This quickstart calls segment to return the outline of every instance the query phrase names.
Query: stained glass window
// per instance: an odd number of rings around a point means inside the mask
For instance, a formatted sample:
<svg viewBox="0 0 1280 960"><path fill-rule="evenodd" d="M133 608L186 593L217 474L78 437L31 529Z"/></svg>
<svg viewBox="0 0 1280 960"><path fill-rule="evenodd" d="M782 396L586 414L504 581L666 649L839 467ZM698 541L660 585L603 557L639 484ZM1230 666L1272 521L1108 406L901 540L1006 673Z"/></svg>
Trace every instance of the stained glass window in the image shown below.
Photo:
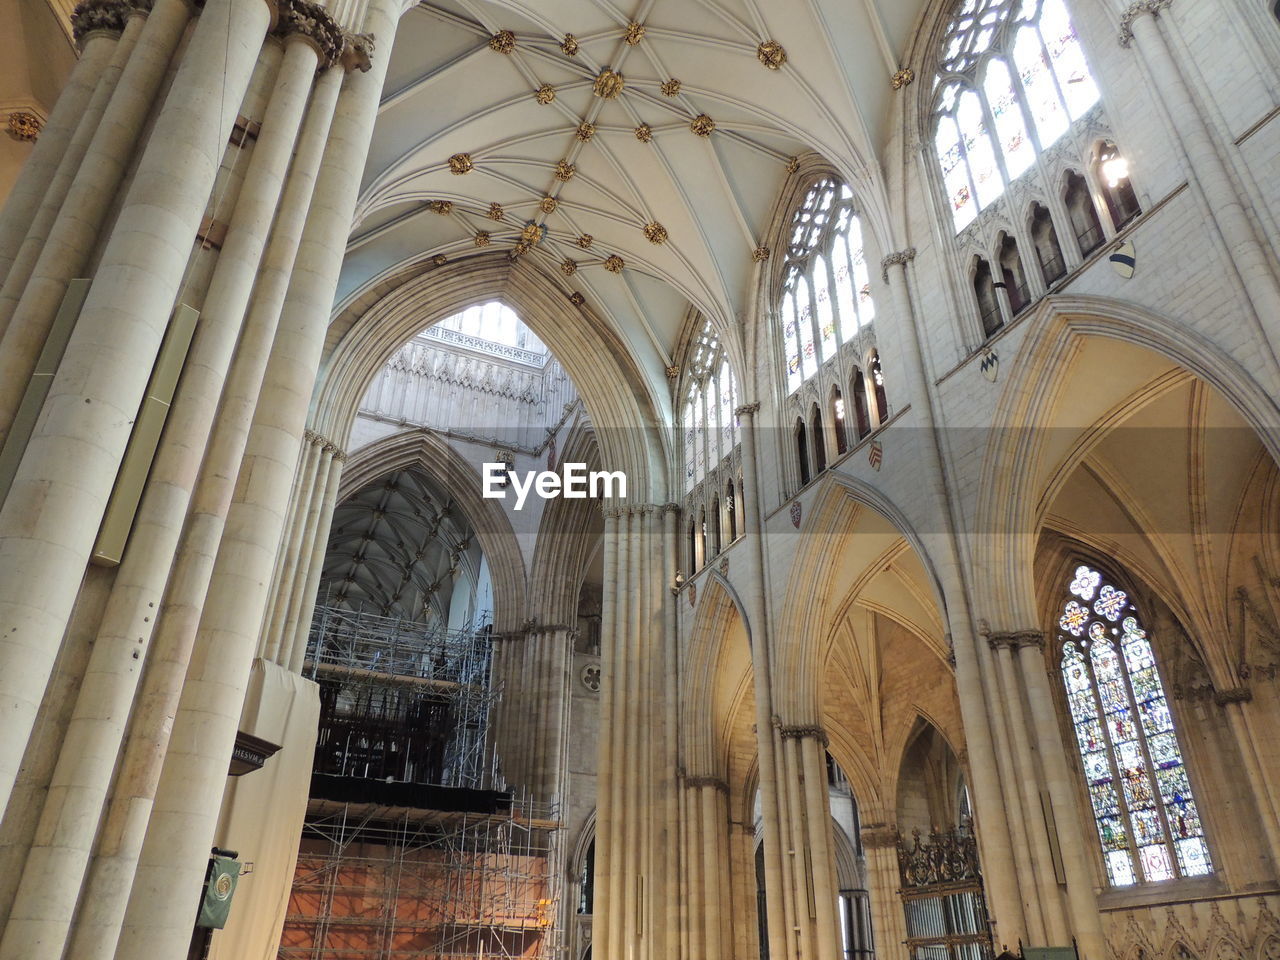
<svg viewBox="0 0 1280 960"><path fill-rule="evenodd" d="M1036 155L1054 143L1099 100L1099 93L1063 0L960 0L943 38L941 63L935 82L935 151L957 233L1003 193L1009 183L1032 167Z"/></svg>
<svg viewBox="0 0 1280 960"><path fill-rule="evenodd" d="M788 392L795 392L837 353L842 344L850 342L875 314L859 219L855 210L852 189L830 178L821 179L809 190L795 214L790 231L779 316Z"/></svg>
<svg viewBox="0 0 1280 960"><path fill-rule="evenodd" d="M1116 887L1212 873L1213 867L1151 643L1129 596L1092 567L1077 566L1058 618L1062 678L1109 882Z"/></svg>

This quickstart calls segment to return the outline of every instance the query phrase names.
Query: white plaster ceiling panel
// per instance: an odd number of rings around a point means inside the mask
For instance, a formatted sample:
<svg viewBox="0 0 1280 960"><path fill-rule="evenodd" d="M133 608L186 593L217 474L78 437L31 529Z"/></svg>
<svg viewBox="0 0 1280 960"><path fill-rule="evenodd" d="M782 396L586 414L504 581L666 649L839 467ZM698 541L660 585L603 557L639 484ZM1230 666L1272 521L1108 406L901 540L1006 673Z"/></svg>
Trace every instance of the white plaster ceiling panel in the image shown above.
<svg viewBox="0 0 1280 960"><path fill-rule="evenodd" d="M476 233L488 233L489 249L512 251L527 220L546 227L546 235L521 251L568 291L579 290L633 349L657 396L665 394L664 367L671 363L685 315L695 306L730 337L756 283L755 249L768 243L769 219L792 157L816 150L856 184L872 223L883 223L883 200L871 131L879 131L892 101L889 83L906 23L915 23L924 0L427 0L407 13L395 45L339 299L406 261L473 254ZM595 84L605 68L621 73L624 89L610 97ZM768 68L766 40L782 45L785 61ZM697 136L690 122L703 114L715 123L708 136ZM449 160L464 153L471 162L461 173ZM431 202L452 204L445 215L432 211ZM501 220L487 216L494 202L502 207ZM565 52L566 33L577 39L571 55ZM585 250L575 242L582 233L593 237Z"/></svg>

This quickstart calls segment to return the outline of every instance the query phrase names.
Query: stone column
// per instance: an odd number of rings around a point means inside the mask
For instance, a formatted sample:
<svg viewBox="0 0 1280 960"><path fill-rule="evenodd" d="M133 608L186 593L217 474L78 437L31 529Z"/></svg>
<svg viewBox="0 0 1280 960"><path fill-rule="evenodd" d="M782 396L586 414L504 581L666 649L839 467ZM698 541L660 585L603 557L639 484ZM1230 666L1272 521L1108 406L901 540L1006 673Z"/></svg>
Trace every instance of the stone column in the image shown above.
<svg viewBox="0 0 1280 960"><path fill-rule="evenodd" d="M876 960L908 960L910 954L904 945L908 935L903 904L899 891L902 885L897 856L898 830L894 823L873 823L862 826L861 839L865 857Z"/></svg>
<svg viewBox="0 0 1280 960"><path fill-rule="evenodd" d="M1245 763L1246 772L1259 809L1269 852L1273 863L1280 864L1280 818L1277 814L1277 780L1267 774L1258 747L1258 735L1245 704L1252 701L1252 693L1246 686L1219 691L1215 695L1215 703L1223 709Z"/></svg>
<svg viewBox="0 0 1280 960"><path fill-rule="evenodd" d="M701 778L685 777L681 791L682 807L682 819L686 826L685 867L682 873L685 883L689 948L688 960L702 960L707 957L707 926L704 918L708 910L706 888L703 879L704 860L702 853L704 826L700 810Z"/></svg>
<svg viewBox="0 0 1280 960"><path fill-rule="evenodd" d="M343 76L340 70L330 69L317 81L255 289L191 504L186 525L160 611L142 690L136 703L115 789L99 840L67 960L112 960L126 902L118 893L131 885L144 837L208 585L271 346L322 161Z"/></svg>
<svg viewBox="0 0 1280 960"><path fill-rule="evenodd" d="M614 861L614 827L616 819L613 787L614 761L621 758L613 752L612 738L616 727L614 715L618 698L615 693L618 674L618 609L617 586L625 572L625 551L621 550L623 520L621 510L605 506L603 542L603 585L601 620L601 699L597 757L596 881L592 931L593 951L598 948L607 960L616 956L612 951L616 894L613 889Z"/></svg>
<svg viewBox="0 0 1280 960"><path fill-rule="evenodd" d="M743 504L743 535L752 542L746 592L752 655L753 683L763 827L767 922L770 958L784 960L792 955L789 948L792 938L787 906L790 895L784 867L784 830L781 816L772 696L770 632L764 600L767 593L765 570L763 529L759 503L759 472L755 419L759 402L740 406L735 412L741 426L743 467L747 490L738 492Z"/></svg>
<svg viewBox="0 0 1280 960"><path fill-rule="evenodd" d="M116 51L127 58L99 122L80 162L74 166L74 178L61 205L49 205L40 213L55 217L46 237L43 230L32 228L0 290L0 326L5 332L0 344L0 442L6 435L70 279L85 276L91 254L98 245L102 228L137 150L140 137L192 13L186 0L157 0L146 19L132 18ZM223 143L213 144L205 127L205 159L199 180L210 182L222 155ZM176 177L176 183L187 184L181 170L164 169L164 174ZM200 190L201 213L209 191ZM174 286L181 275L180 264L175 273ZM127 196L137 199L142 195L131 190ZM171 108L168 123L176 122ZM249 63L243 79L247 87ZM192 239L199 221L190 229Z"/></svg>
<svg viewBox="0 0 1280 960"><path fill-rule="evenodd" d="M0 516L0 709L6 716L7 736L0 741L0 801L6 801L64 630L162 338L225 143L222 131L229 129L245 91L272 13L262 0L211 0L191 37L169 95L102 256L94 282ZM148 27L170 1L158 0Z"/></svg>
<svg viewBox="0 0 1280 960"><path fill-rule="evenodd" d="M266 238L271 225L317 63L316 47L298 38L289 39L284 61L211 284L200 329L192 346L122 564L119 568L84 678L11 920L0 945L0 958L60 957L96 831L96 815L105 800L171 563Z"/></svg>
<svg viewBox="0 0 1280 960"><path fill-rule="evenodd" d="M242 698L249 677L317 372L387 67L387 56L377 58L369 72L349 75L343 99L338 106L298 254L200 620L200 626L121 933L119 950L126 956L175 956L186 946L238 725ZM364 28L390 46L403 10L401 0L372 0Z"/></svg>
<svg viewBox="0 0 1280 960"><path fill-rule="evenodd" d="M1071 933L1075 937L1084 960L1100 960L1108 954L1094 890L1095 880L1093 870L1085 855L1085 846L1078 841L1080 817L1070 772L1066 760L1068 745L1063 743L1044 661L1044 635L1040 631L1027 630L1017 632L1013 641L1026 690L1033 726L1059 833L1059 847L1067 880L1066 891Z"/></svg>
<svg viewBox="0 0 1280 960"><path fill-rule="evenodd" d="M1141 0L1130 6L1121 19L1120 43L1127 48L1134 41L1151 80L1150 89L1162 106L1174 133L1175 148L1179 150L1190 175L1201 192L1208 210L1228 250L1230 267L1236 273L1253 308L1254 318L1263 341L1270 347L1272 366L1280 356L1280 284L1275 273L1274 256L1265 240L1259 237L1249 217L1246 200L1237 188L1236 181L1170 49L1161 12L1169 7L1173 0Z"/></svg>
<svg viewBox="0 0 1280 960"><path fill-rule="evenodd" d="M328 454L329 462L323 495L315 526L315 535L305 579L301 584L296 615L287 622L286 638L290 644L287 662L280 660L281 664L295 673L302 673L324 560L334 512L336 508L341 473L347 460L347 453L335 447Z"/></svg>
<svg viewBox="0 0 1280 960"><path fill-rule="evenodd" d="M700 821L700 848L702 891L701 902L702 910L701 917L705 948L703 956L708 960L721 960L731 953L731 947L727 952L723 934L726 905L725 898L728 862L723 856L723 836L727 829L727 821L722 812L722 803L728 792L727 784L715 777L695 777L686 779L686 786L694 789L696 798L693 813Z"/></svg>
<svg viewBox="0 0 1280 960"><path fill-rule="evenodd" d="M883 280L890 285L895 310L901 319L906 377L912 409L929 441L921 445L932 476L929 486L937 516L947 527L942 536L934 539L948 604L954 652L956 685L969 759L977 833L990 913L999 926L999 937L1010 944L1023 935L1025 925L1009 836L1010 827L1002 793L992 728L976 644L967 583L957 541L963 534L952 499L933 411L934 405L908 282L908 266L916 256L912 247L887 255L882 262Z"/></svg>
<svg viewBox="0 0 1280 960"><path fill-rule="evenodd" d="M317 468L326 439L308 429L304 435L306 441L302 450L290 499L290 514L276 572L259 645L261 656L274 662L279 662L294 580L302 553L302 541L308 528L307 519L317 487ZM286 650L283 655L287 661L289 655Z"/></svg>
<svg viewBox="0 0 1280 960"><path fill-rule="evenodd" d="M98 0L92 3L81 3L73 30L81 54L0 212L0 277L6 276L28 231L78 128L85 119L92 98L127 20L130 8L124 0Z"/></svg>

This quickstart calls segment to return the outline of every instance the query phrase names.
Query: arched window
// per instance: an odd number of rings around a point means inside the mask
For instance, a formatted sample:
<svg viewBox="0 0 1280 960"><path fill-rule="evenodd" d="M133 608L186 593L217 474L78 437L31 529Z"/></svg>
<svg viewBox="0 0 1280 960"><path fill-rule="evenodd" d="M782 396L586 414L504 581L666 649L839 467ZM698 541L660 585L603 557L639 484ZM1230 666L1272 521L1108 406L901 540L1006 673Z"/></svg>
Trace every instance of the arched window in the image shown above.
<svg viewBox="0 0 1280 960"><path fill-rule="evenodd" d="M854 406L858 439L862 440L871 433L871 426L865 380L862 370L855 370L854 374L852 391Z"/></svg>
<svg viewBox="0 0 1280 960"><path fill-rule="evenodd" d="M1058 622L1062 677L1110 885L1118 887L1212 873L1213 867L1150 639L1129 596L1094 568L1080 564L1069 582Z"/></svg>
<svg viewBox="0 0 1280 960"><path fill-rule="evenodd" d="M733 453L738 443L736 409L739 400L736 380L724 350L709 323L705 322L690 340L685 356L682 404L677 408L682 410L685 490L689 492Z"/></svg>
<svg viewBox="0 0 1280 960"><path fill-rule="evenodd" d="M847 452L848 446L845 419L845 410L844 401L839 386L833 385L831 390L830 403L832 422L835 436L837 455L842 455Z"/></svg>
<svg viewBox="0 0 1280 960"><path fill-rule="evenodd" d="M803 419L798 417L795 422L793 433L801 486L805 485L809 482L811 477L808 453L807 429Z"/></svg>
<svg viewBox="0 0 1280 960"><path fill-rule="evenodd" d="M720 502L717 496L712 502L710 517L711 531L710 529L711 543L711 556L718 555L722 547L721 534Z"/></svg>
<svg viewBox="0 0 1280 960"><path fill-rule="evenodd" d="M840 345L856 337L859 330L871 322L875 314L859 219L855 210L852 189L830 178L821 179L810 188L793 218L788 239L779 317L788 393L792 393L817 372L821 365L835 355Z"/></svg>
<svg viewBox="0 0 1280 960"><path fill-rule="evenodd" d="M706 562L709 556L708 551L708 532L707 511L704 506L700 512L698 524L698 553L699 567Z"/></svg>
<svg viewBox="0 0 1280 960"><path fill-rule="evenodd" d="M1031 208L1030 226L1032 241L1040 267L1042 276L1046 285L1051 285L1065 275L1066 267L1050 212L1045 206L1035 202Z"/></svg>
<svg viewBox="0 0 1280 960"><path fill-rule="evenodd" d="M1142 211L1128 174L1128 164L1114 144L1106 141L1100 148L1097 161L1097 172L1103 187L1104 197L1114 228L1118 230L1127 224Z"/></svg>
<svg viewBox="0 0 1280 960"><path fill-rule="evenodd" d="M737 525L735 486L731 479L727 486L725 499L726 513L726 517L728 525L729 541L732 542L737 539Z"/></svg>
<svg viewBox="0 0 1280 960"><path fill-rule="evenodd" d="M1012 182L1032 166L1036 155L1049 147L1100 98L1063 0L960 0L943 37L941 61L936 81L934 145L956 232L962 230Z"/></svg>
<svg viewBox="0 0 1280 960"><path fill-rule="evenodd" d="M885 387L885 381L880 359L878 352L872 351L870 363L870 371L876 404L876 416L877 424L881 426L888 420L890 412Z"/></svg>
<svg viewBox="0 0 1280 960"><path fill-rule="evenodd" d="M1003 318L996 294L990 264L981 258L976 258L973 280L974 289L984 332L988 337L994 334L1003 324Z"/></svg>
<svg viewBox="0 0 1280 960"><path fill-rule="evenodd" d="M1030 292L1016 240L1012 236L1004 235L999 246L999 261L1002 281L1008 297L1011 311L1015 316L1030 303Z"/></svg>
<svg viewBox="0 0 1280 960"><path fill-rule="evenodd" d="M594 893L595 840L593 836L590 842L584 857L579 879L579 901L577 913L581 915L589 915L593 914Z"/></svg>
<svg viewBox="0 0 1280 960"><path fill-rule="evenodd" d="M811 405L810 414L811 448L813 452L814 468L814 473L820 473L826 469L826 452L822 418L819 406L815 403Z"/></svg>
<svg viewBox="0 0 1280 960"><path fill-rule="evenodd" d="M696 522L690 521L688 528L688 559L689 569L691 573L696 572L699 568L697 550L697 539Z"/></svg>
<svg viewBox="0 0 1280 960"><path fill-rule="evenodd" d="M1104 236L1100 221L1085 178L1077 172L1069 171L1066 176L1066 184L1063 196L1076 240L1082 256L1087 256L1103 244Z"/></svg>

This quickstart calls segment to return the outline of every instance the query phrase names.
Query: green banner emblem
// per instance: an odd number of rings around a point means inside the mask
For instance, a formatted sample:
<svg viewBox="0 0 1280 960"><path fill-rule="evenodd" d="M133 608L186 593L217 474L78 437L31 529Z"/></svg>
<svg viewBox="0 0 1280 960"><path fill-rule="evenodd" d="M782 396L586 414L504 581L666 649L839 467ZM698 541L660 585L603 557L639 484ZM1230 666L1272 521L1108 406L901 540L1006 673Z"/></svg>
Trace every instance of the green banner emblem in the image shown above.
<svg viewBox="0 0 1280 960"><path fill-rule="evenodd" d="M216 857L211 860L204 893L197 921L197 926L213 929L223 929L229 916L232 897L240 874L241 864L237 861L225 858Z"/></svg>

